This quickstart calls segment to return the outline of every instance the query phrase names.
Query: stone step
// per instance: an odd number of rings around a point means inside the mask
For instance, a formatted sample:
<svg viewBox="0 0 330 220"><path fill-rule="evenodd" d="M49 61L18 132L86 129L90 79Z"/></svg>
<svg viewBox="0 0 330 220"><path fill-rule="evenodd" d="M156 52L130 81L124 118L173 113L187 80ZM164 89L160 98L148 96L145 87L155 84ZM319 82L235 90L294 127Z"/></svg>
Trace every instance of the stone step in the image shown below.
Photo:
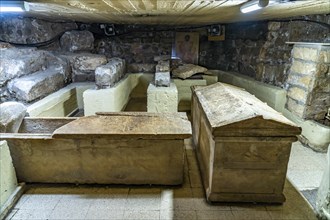
<svg viewBox="0 0 330 220"><path fill-rule="evenodd" d="M60 68L51 67L43 71L39 71L34 73L30 75L19 78L13 80L8 83L8 88L10 92L15 94L16 98L23 101L30 102L37 99L45 96L60 89L60 88L64 87L65 83L64 84L65 77Z"/></svg>

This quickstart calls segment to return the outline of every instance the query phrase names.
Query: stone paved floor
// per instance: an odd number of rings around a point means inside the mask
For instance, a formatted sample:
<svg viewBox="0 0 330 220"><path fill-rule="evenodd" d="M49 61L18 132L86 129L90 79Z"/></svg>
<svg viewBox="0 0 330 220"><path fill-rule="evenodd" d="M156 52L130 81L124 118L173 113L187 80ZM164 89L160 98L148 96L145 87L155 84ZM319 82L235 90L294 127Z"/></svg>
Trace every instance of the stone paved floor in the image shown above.
<svg viewBox="0 0 330 220"><path fill-rule="evenodd" d="M191 146L191 141L187 140L185 144L186 152L184 183L181 187L139 186L97 186L51 185L29 185L29 188L16 205L6 219L10 219L15 220L20 219L24 220L31 219L70 219L74 220L83 219L172 219L192 220L197 219L253 220L258 219L262 220L273 219L316 219L315 215L306 201L287 180L284 191L287 201L282 205L250 204L231 203L227 204L223 203L211 205L206 203L198 168L194 152Z"/></svg>

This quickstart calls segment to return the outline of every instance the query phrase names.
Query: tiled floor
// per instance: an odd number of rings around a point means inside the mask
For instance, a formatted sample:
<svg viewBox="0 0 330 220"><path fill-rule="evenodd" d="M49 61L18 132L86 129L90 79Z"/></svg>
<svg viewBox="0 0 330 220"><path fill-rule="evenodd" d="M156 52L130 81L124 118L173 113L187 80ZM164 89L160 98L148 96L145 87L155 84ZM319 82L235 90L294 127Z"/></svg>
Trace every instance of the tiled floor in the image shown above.
<svg viewBox="0 0 330 220"><path fill-rule="evenodd" d="M223 203L210 205L206 202L193 149L191 147L191 140L185 141L186 153L184 183L181 187L122 186L85 186L63 185L32 185L22 197L6 219L10 219L15 220L20 219L24 220L31 219L56 219L60 220L65 219L131 219L177 219L188 220L201 219L250 220L260 219L264 220L269 219L316 219L315 215L310 207L307 203L287 180L284 191L287 201L282 205L250 204L241 204L237 203L225 204Z"/></svg>

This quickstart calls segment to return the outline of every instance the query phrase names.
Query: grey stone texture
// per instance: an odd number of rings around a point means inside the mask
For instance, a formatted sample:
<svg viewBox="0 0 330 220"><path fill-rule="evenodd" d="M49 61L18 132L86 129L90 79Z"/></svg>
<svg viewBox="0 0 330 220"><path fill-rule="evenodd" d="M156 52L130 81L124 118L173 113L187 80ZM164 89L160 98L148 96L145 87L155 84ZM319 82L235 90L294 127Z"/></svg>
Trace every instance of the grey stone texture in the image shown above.
<svg viewBox="0 0 330 220"><path fill-rule="evenodd" d="M179 78L184 79L188 78L194 75L195 74L199 73L203 73L207 71L207 68L200 66L192 64L185 64L181 66L180 66L176 69L174 69L172 73L173 75L174 76Z"/></svg>
<svg viewBox="0 0 330 220"><path fill-rule="evenodd" d="M113 87L116 83L122 79L126 72L126 67L125 60L124 60L120 58L111 58L107 64L106 65L102 65L96 68L95 73L95 81L98 88L100 89Z"/></svg>
<svg viewBox="0 0 330 220"><path fill-rule="evenodd" d="M154 59L154 61L158 62L161 61L167 61L171 59L171 55L158 55L160 56L155 56Z"/></svg>
<svg viewBox="0 0 330 220"><path fill-rule="evenodd" d="M41 50L37 50L36 48L27 48L23 49L13 48L7 49L1 49L0 70L0 86L5 85L11 79L27 75L40 70L46 68L46 52Z"/></svg>
<svg viewBox="0 0 330 220"><path fill-rule="evenodd" d="M166 61L158 61L158 64L156 66L156 72L165 72L170 71L170 61L168 60Z"/></svg>
<svg viewBox="0 0 330 220"><path fill-rule="evenodd" d="M64 54L61 54L60 57L65 60L70 64L72 73L72 82L90 81L94 81L95 79L95 71L98 66L105 65L107 62L107 58L103 55L88 53L68 53Z"/></svg>
<svg viewBox="0 0 330 220"><path fill-rule="evenodd" d="M16 102L5 102L1 104L0 105L0 113L1 111L0 120L0 133L17 133L21 124L22 121L25 116L27 108L22 103Z"/></svg>
<svg viewBox="0 0 330 220"><path fill-rule="evenodd" d="M158 87L169 87L170 85L170 72L156 72L155 75L155 85Z"/></svg>
<svg viewBox="0 0 330 220"><path fill-rule="evenodd" d="M61 48L66 51L72 52L85 51L91 51L94 47L94 37L92 33L88 31L81 31L73 30L64 33L61 38L60 41Z"/></svg>
<svg viewBox="0 0 330 220"><path fill-rule="evenodd" d="M301 118L314 120L324 124L330 124L326 117L327 112L330 107L330 64L327 58L330 54L330 48L310 45L295 45L292 51L292 64L287 82L288 86L288 91L286 108Z"/></svg>
<svg viewBox="0 0 330 220"><path fill-rule="evenodd" d="M45 70L39 71L30 75L19 78L13 80L8 83L8 88L11 93L15 94L16 98L23 101L30 102L56 91L61 88L65 86L65 77L60 68L52 67Z"/></svg>
<svg viewBox="0 0 330 220"><path fill-rule="evenodd" d="M127 64L127 72L134 73L154 73L156 69L156 64L141 64L134 63L130 64Z"/></svg>
<svg viewBox="0 0 330 220"><path fill-rule="evenodd" d="M37 48L20 48L10 47L0 49L1 54L0 65L0 92L1 90L0 98L1 102L12 100L16 98L14 93L11 94L7 89L7 85L9 81L35 73L35 72L47 70L49 68L56 69L59 73L63 74L66 82L71 82L71 70L69 62L59 57L48 51L40 50L35 49Z"/></svg>
<svg viewBox="0 0 330 220"><path fill-rule="evenodd" d="M34 18L13 16L2 16L0 19L0 39L4 41L13 42L11 43L30 44L44 42L52 39L58 36L67 30L77 29L77 24L73 22L60 23L56 23Z"/></svg>

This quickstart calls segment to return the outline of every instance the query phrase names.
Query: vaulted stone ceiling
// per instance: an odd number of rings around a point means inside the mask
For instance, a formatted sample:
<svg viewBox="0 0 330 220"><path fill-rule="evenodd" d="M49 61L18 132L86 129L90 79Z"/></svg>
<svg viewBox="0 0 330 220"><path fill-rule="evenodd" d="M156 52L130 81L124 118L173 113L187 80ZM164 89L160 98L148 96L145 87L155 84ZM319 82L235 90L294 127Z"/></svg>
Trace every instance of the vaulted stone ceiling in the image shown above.
<svg viewBox="0 0 330 220"><path fill-rule="evenodd" d="M272 19L312 14L322 14L330 13L330 0L299 0L283 3L276 3L261 10L247 14L240 13L240 5L249 0L153 0L89 0L81 1L73 0L69 1L59 0L29 0L30 11L25 14L29 16L40 17L59 20L72 20L84 22L117 23L152 24L165 24L174 25L197 24L224 23L242 21Z"/></svg>

